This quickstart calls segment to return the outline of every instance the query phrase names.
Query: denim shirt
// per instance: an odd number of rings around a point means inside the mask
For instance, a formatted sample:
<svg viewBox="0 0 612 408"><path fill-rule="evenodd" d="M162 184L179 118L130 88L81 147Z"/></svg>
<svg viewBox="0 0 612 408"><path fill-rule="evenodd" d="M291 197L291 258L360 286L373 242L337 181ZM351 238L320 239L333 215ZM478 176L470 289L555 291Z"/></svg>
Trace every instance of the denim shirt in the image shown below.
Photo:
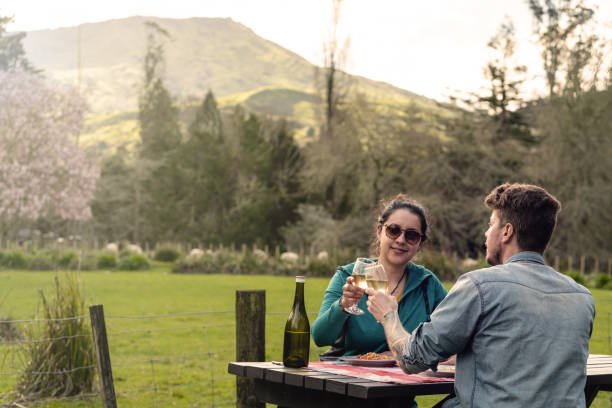
<svg viewBox="0 0 612 408"><path fill-rule="evenodd" d="M443 407L557 407L585 407L586 363L595 310L594 298L589 291L566 276L545 265L541 255L533 252L520 252L507 260L504 264L471 272L462 276L431 316L431 321L422 324L414 330L405 347L404 364L436 368L438 362L457 353L455 388L456 397L446 402Z"/></svg>

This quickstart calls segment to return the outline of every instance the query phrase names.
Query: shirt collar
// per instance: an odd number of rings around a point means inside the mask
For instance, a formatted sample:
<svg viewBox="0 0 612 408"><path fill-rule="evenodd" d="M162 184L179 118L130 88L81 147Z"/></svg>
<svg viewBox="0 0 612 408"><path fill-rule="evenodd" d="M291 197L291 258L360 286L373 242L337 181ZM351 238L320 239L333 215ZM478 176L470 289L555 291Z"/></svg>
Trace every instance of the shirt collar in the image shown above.
<svg viewBox="0 0 612 408"><path fill-rule="evenodd" d="M545 262L541 254L534 252L528 251L524 251L515 254L509 258L504 262L506 264L514 262L532 262L536 263L545 264Z"/></svg>

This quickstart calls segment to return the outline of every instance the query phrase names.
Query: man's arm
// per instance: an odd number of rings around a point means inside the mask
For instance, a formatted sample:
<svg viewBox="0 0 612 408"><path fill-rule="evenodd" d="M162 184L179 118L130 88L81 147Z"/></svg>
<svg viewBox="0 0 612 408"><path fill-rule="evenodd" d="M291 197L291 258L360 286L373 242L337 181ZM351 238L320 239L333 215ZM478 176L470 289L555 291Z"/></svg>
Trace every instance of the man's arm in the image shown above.
<svg viewBox="0 0 612 408"><path fill-rule="evenodd" d="M482 312L482 305L480 293L478 288L469 276L463 276L457 282L446 297L439 305L431 316L431 321L421 324L410 334L402 326L397 313L397 305L393 306L388 296L369 289L365 292L369 295L368 304L368 309L383 325L388 344L403 370L412 373L422 371L428 368L435 369L438 362L462 351L470 341Z"/></svg>
<svg viewBox="0 0 612 408"><path fill-rule="evenodd" d="M406 345L410 343L411 335L403 327L399 318L398 312L395 309L386 313L381 322L384 328L386 338L390 349L395 359L404 372L409 373L418 373L426 370L430 367L420 364L407 364L404 359Z"/></svg>

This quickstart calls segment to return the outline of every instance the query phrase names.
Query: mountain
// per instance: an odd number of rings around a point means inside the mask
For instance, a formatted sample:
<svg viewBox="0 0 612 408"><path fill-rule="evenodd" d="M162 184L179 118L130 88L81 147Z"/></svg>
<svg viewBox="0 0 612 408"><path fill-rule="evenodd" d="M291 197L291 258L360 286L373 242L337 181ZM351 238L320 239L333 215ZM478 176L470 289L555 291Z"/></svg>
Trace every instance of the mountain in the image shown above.
<svg viewBox="0 0 612 408"><path fill-rule="evenodd" d="M297 54L259 36L247 27L228 18L200 18L178 19L135 16L132 17L57 29L29 31L23 42L27 58L49 77L76 85L80 82L80 88L86 96L94 114L89 122L87 131L91 137L82 138L93 143L109 144L108 138L120 138L137 133L135 116L147 35L145 21L155 22L169 33L170 39L164 43L166 61L164 82L181 105L199 103L208 90L212 90L222 106L232 106L239 103L256 112L286 117L302 125L296 128L303 134L312 133L309 129L314 123L313 107L319 100L314 88L315 66ZM435 109L435 102L421 96L385 83L352 76L352 86L370 99L403 104L411 101L425 108Z"/></svg>
<svg viewBox="0 0 612 408"><path fill-rule="evenodd" d="M250 29L228 18L200 18L176 19L135 16L127 18L58 29L30 31L24 39L24 45L28 59L53 78L77 84L79 61L81 68L81 83L95 112L123 111L136 108L138 87L141 79L142 65L146 42L145 21L153 21L169 32L171 38L165 43L166 67L166 84L177 98L184 99L191 97L202 98L208 89L212 89L216 96L220 97L267 88L290 89L311 92L313 88L314 66L302 57L272 42L259 37ZM400 98L418 98L420 96L384 83L358 78L360 85L370 93L385 97Z"/></svg>

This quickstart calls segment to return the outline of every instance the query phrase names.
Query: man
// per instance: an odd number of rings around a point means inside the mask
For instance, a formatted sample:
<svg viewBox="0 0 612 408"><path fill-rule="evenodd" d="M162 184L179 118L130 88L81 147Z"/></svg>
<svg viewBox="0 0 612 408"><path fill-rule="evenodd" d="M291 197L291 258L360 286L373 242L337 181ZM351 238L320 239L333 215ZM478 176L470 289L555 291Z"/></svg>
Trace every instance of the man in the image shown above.
<svg viewBox="0 0 612 408"><path fill-rule="evenodd" d="M438 362L456 354L455 397L446 401L443 406L447 407L585 407L586 363L595 310L593 297L587 289L545 265L542 255L547 246L555 226L560 203L543 188L522 184L504 184L495 188L485 199L485 203L492 211L488 229L485 234L487 261L492 267L469 272L460 277L452 289L431 316L431 321L420 325L410 334L399 324L394 297L368 289L368 309L383 325L389 347L405 372L413 373L436 367Z"/></svg>

